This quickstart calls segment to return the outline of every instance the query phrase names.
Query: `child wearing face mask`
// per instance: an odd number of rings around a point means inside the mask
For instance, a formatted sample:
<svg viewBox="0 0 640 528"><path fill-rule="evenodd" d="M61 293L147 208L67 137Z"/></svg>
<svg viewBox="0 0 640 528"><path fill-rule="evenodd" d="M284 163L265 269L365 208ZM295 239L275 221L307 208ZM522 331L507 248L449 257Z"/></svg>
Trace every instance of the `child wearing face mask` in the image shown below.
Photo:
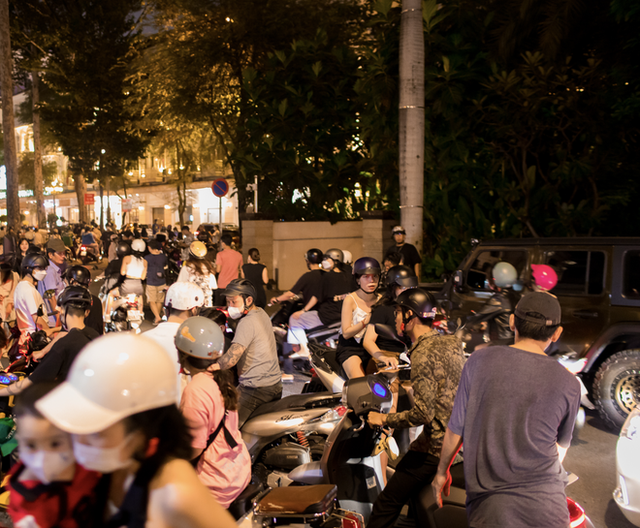
<svg viewBox="0 0 640 528"><path fill-rule="evenodd" d="M34 403L54 387L54 383L39 383L29 387L18 397L15 410L20 461L12 470L9 484L10 496L8 512L16 527L38 527L81 528L98 526L101 509L96 507L100 474L86 469L76 463L70 435L54 426L35 409Z"/></svg>

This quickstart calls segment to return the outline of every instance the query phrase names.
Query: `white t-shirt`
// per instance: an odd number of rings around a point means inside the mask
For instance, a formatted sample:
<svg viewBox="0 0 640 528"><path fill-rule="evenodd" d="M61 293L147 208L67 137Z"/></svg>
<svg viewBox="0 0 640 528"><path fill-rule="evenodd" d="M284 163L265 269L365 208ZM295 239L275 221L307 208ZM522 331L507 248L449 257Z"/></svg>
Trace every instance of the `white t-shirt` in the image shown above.
<svg viewBox="0 0 640 528"><path fill-rule="evenodd" d="M198 273L192 268L185 264L181 269L177 281L180 282L192 282L199 286L203 291L205 295L205 301L204 306L209 307L213 306L212 293L218 288L215 276L214 274L209 274L205 275Z"/></svg>
<svg viewBox="0 0 640 528"><path fill-rule="evenodd" d="M41 305L46 314L46 309L44 306L44 302L42 297L35 287L27 281L23 280L18 283L15 290L14 297L16 316L19 331L20 329L21 333L32 333L37 330L36 323L38 309Z"/></svg>
<svg viewBox="0 0 640 528"><path fill-rule="evenodd" d="M164 348L174 364L176 369L177 379L178 395L180 395L186 383L186 379L182 380L184 376L180 374L181 367L178 361L178 352L174 342L175 336L181 323L167 321L159 324L154 328L143 333L144 336L152 339L162 346ZM180 398L179 396L178 401L179 403Z"/></svg>

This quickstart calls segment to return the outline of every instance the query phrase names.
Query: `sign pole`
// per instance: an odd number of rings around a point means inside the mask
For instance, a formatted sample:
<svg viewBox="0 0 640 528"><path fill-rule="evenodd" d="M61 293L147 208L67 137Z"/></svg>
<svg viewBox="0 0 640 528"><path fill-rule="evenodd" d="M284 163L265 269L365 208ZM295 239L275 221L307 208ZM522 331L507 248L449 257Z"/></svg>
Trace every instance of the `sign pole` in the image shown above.
<svg viewBox="0 0 640 528"><path fill-rule="evenodd" d="M222 197L219 197L219 235L221 238L222 234Z"/></svg>
<svg viewBox="0 0 640 528"><path fill-rule="evenodd" d="M258 177L256 174L254 177L254 212L258 214Z"/></svg>
<svg viewBox="0 0 640 528"><path fill-rule="evenodd" d="M219 226L220 236L222 236L223 223L222 216L222 198L227 195L229 189L229 185L225 178L217 178L212 184L212 191L215 196L219 198Z"/></svg>

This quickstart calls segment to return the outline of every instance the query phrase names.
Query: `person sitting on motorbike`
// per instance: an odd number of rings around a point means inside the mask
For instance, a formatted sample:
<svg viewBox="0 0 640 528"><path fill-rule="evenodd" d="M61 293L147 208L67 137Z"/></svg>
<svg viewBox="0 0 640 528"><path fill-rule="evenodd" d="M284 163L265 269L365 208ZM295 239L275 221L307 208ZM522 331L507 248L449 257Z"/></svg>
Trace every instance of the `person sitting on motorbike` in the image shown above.
<svg viewBox="0 0 640 528"><path fill-rule="evenodd" d="M64 276L67 286L82 286L88 290L91 280L91 273L86 267L79 265L75 265L67 269ZM100 298L96 295L92 295L92 303L89 314L85 319L86 326L95 330L101 336L104 332L104 327L102 315L102 306Z"/></svg>
<svg viewBox="0 0 640 528"><path fill-rule="evenodd" d="M430 483L437 473L440 453L445 433L445 429L452 412L455 397L464 364L464 356L460 340L454 336L442 336L432 325L437 312L437 303L431 294L418 288L413 288L399 294L396 300L396 331L409 337L413 343L409 353L411 360L411 382L414 398L414 405L410 410L385 414L370 412L367 418L369 425L397 429L424 426L420 435L412 444L396 468L395 472L374 504L367 528L392 528L404 505Z"/></svg>
<svg viewBox="0 0 640 528"><path fill-rule="evenodd" d="M226 509L240 495L251 479L251 458L241 435L238 424L238 394L234 384L233 373L228 370L209 370L222 356L225 342L223 334L216 323L204 317L197 316L188 319L181 325L175 337L175 345L178 350L180 365L191 378L182 395L180 408L191 428L192 436L192 461L200 479L209 489L215 499Z"/></svg>
<svg viewBox="0 0 640 528"><path fill-rule="evenodd" d="M288 343L298 343L300 347L299 357L309 357L306 334L305 330L321 326L328 326L339 322L341 318L342 301L347 293L351 290L351 283L352 277L345 274L342 269L343 252L338 249L329 249L323 257L321 266L324 272L321 277L320 289L310 298L305 300L306 304L302 311L292 314L289 323ZM317 305L317 310L309 310Z"/></svg>
<svg viewBox="0 0 640 528"><path fill-rule="evenodd" d="M508 345L513 343L514 335L509 325L509 318L513 310L512 300L509 294L509 290L514 284L518 278L516 269L509 262L499 262L493 267L489 284L494 293L486 302L481 310L467 318L466 325L470 326L482 324L484 328L488 327L489 333L489 339L492 344ZM486 343L475 349L486 347Z"/></svg>
<svg viewBox="0 0 640 528"><path fill-rule="evenodd" d="M12 467L8 484L9 494L8 513L15 527L42 527L91 528L101 526L103 521L96 508L98 484L101 476L98 472L90 471L77 464L74 458L71 435L55 426L41 415L34 403L55 387L55 383L39 383L23 391L17 399L13 413L20 424L16 431L20 460Z"/></svg>
<svg viewBox="0 0 640 528"><path fill-rule="evenodd" d="M56 299L62 292L66 286L63 275L66 264L66 247L61 239L52 239L47 243L46 252L49 262L47 269L47 273L44 279L38 283L37 288L43 299L49 299L50 309L53 315L49 315L49 326L57 326L57 312Z"/></svg>
<svg viewBox="0 0 640 528"><path fill-rule="evenodd" d="M36 402L36 409L58 428L72 434L73 448L76 461L87 469L110 475L110 485L104 487L106 526L128 527L159 526L166 528L235 528L235 522L229 513L220 506L200 480L190 462L193 453L188 425L175 404L178 395L175 380L175 367L160 345L144 336L121 333L115 333L100 337L85 347L74 362L64 383Z"/></svg>
<svg viewBox="0 0 640 528"><path fill-rule="evenodd" d="M148 266L144 256L146 245L142 239L134 239L131 245L132 254L124 257L122 264L120 273L125 278L119 288L121 296L126 296L130 294L134 294L138 296L142 299L143 291L142 281L146 278Z"/></svg>
<svg viewBox="0 0 640 528"><path fill-rule="evenodd" d="M27 341L29 335L39 330L43 330L49 336L59 331L61 327L49 327L44 300L36 288L37 283L43 280L47 272L48 262L45 256L39 253L32 253L25 256L22 261L21 268L22 279L15 288L14 295L14 303L18 328L21 334L20 341L21 345Z"/></svg>
<svg viewBox="0 0 640 528"><path fill-rule="evenodd" d="M341 318L341 330L336 353L336 359L342 366L349 379L364 376L370 357L369 353L363 348L362 340L371 316L371 309L378 299L376 292L381 272L381 267L377 260L369 257L362 257L355 262L353 268L353 274L359 289L347 295L343 302ZM384 355L381 361L390 362Z"/></svg>
<svg viewBox="0 0 640 528"><path fill-rule="evenodd" d="M192 282L198 285L202 289L205 294L205 307L209 307L213 306L213 293L217 288L217 284L215 276L215 264L209 260L205 258L207 254L207 249L204 243L199 241L195 241L190 244L188 254L188 259L184 262L177 279L178 282Z"/></svg>
<svg viewBox="0 0 640 528"><path fill-rule="evenodd" d="M93 231L90 226L88 226L82 230L81 237L81 244L87 247L88 251L92 251L97 259L100 255L100 249Z"/></svg>
<svg viewBox="0 0 640 528"><path fill-rule="evenodd" d="M85 318L88 314L92 303L92 297L89 291L81 286L69 286L59 295L58 304L62 310L61 317L63 331L59 332L49 350L39 363L37 368L26 378L0 389L0 397L18 394L34 383L60 381L64 380L74 359L85 345L100 335L91 328L85 326Z"/></svg>
<svg viewBox="0 0 640 528"><path fill-rule="evenodd" d="M282 383L275 339L270 319L264 310L255 306L256 294L252 284L247 279L233 279L223 291L227 301L229 317L238 321L232 345L211 368L216 369L227 370L238 364L239 384L239 422L241 426L256 408L265 403L280 399L282 394Z"/></svg>
<svg viewBox="0 0 640 528"><path fill-rule="evenodd" d="M367 330L363 340L363 347L376 361L382 361L391 366L397 366L397 356L405 350L402 343L377 333L375 325L382 324L395 330L395 301L399 294L408 289L417 287L418 281L412 269L406 266L399 265L391 268L387 274L387 284L385 293L372 308L371 316Z"/></svg>

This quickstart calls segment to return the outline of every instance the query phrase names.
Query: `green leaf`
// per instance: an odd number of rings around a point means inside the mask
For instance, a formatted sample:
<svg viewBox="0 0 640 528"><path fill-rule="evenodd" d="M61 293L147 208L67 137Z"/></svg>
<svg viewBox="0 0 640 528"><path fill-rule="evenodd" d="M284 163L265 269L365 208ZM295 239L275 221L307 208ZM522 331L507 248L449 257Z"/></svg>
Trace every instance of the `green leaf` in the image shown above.
<svg viewBox="0 0 640 528"><path fill-rule="evenodd" d="M318 61L312 65L312 70L315 76L318 77L322 68L322 62L320 61Z"/></svg>
<svg viewBox="0 0 640 528"><path fill-rule="evenodd" d="M288 100L287 99L283 99L278 106L278 112L282 118L283 116L284 118L287 108L288 104Z"/></svg>

